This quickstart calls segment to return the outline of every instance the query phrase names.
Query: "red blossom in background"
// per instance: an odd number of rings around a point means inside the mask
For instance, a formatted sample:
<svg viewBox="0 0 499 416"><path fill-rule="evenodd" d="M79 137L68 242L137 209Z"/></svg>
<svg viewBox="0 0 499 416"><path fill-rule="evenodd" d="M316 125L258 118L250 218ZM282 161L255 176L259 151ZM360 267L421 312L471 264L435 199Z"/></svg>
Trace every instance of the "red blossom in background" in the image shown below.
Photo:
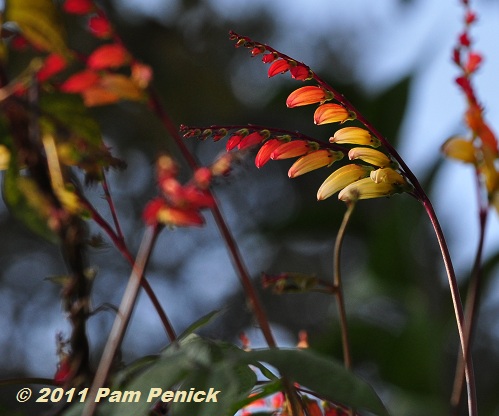
<svg viewBox="0 0 499 416"><path fill-rule="evenodd" d="M113 32L112 26L106 16L98 14L100 15L91 17L88 22L88 27L93 35L99 38L106 39L112 36Z"/></svg>
<svg viewBox="0 0 499 416"><path fill-rule="evenodd" d="M67 67L67 62L65 58L57 54L50 54L45 60L42 68L37 72L37 78L39 82L43 82L47 80Z"/></svg>
<svg viewBox="0 0 499 416"><path fill-rule="evenodd" d="M114 43L116 44L109 44L103 45L93 51L89 57L87 63L88 68L96 70L107 69L114 69L126 65L130 60L130 56L127 50L120 44Z"/></svg>
<svg viewBox="0 0 499 416"><path fill-rule="evenodd" d="M94 6L92 0L66 0L63 5L63 10L68 13L73 14L79 14L81 15L90 13L94 10Z"/></svg>

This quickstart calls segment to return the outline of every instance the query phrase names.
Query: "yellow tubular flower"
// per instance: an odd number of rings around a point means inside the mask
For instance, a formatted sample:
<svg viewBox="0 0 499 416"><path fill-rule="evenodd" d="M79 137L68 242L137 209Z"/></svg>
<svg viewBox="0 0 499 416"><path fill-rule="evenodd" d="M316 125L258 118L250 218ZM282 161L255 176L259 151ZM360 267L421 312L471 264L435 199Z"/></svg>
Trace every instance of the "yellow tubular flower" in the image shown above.
<svg viewBox="0 0 499 416"><path fill-rule="evenodd" d="M366 130L362 128L356 127L346 127L338 130L329 140L331 143L344 144L348 144L367 145L373 147L379 147L380 143L378 139L374 137Z"/></svg>
<svg viewBox="0 0 499 416"><path fill-rule="evenodd" d="M291 179L298 176L320 168L326 166L330 165L343 157L343 153L323 149L312 152L301 157L292 165L288 172L288 175Z"/></svg>
<svg viewBox="0 0 499 416"><path fill-rule="evenodd" d="M349 164L338 169L331 174L323 183L320 187L317 193L317 200L323 200L356 181L362 178L368 177L373 168L368 166L353 164Z"/></svg>
<svg viewBox="0 0 499 416"><path fill-rule="evenodd" d="M348 156L350 160L354 160L359 159L370 164L380 167L386 167L391 163L390 159L387 155L380 151L371 148L363 147L356 147L349 150Z"/></svg>
<svg viewBox="0 0 499 416"><path fill-rule="evenodd" d="M368 178L364 178L352 183L340 191L338 195L338 199L347 202L362 199L368 199L388 196L400 191L400 189L397 185L386 182L375 183L369 176Z"/></svg>
<svg viewBox="0 0 499 416"><path fill-rule="evenodd" d="M305 86L297 89L291 93L288 97L286 101L286 105L290 108L323 102L328 99L331 99L323 89L317 86Z"/></svg>
<svg viewBox="0 0 499 416"><path fill-rule="evenodd" d="M445 156L462 161L462 162L475 164L477 162L475 152L475 148L472 142L460 137L454 136L447 140L442 146L442 151Z"/></svg>
<svg viewBox="0 0 499 416"><path fill-rule="evenodd" d="M391 168L381 168L370 172L370 179L377 183L385 182L386 183L402 185L406 184L405 178L398 172Z"/></svg>

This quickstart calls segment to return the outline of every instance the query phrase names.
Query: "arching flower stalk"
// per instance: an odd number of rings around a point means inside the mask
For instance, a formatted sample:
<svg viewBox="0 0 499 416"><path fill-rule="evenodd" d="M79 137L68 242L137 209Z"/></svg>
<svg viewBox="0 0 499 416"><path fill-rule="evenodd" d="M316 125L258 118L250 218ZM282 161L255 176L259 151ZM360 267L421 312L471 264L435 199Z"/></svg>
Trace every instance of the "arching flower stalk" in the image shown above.
<svg viewBox="0 0 499 416"><path fill-rule="evenodd" d="M310 81L312 85L303 86L293 91L285 101L289 108L316 105L312 120L316 125L333 124L339 126L327 142L309 138L301 134L263 127L253 126L211 127L207 129L182 127L184 137L199 137L205 139L211 136L217 141L224 135L228 140L228 149L234 149L250 134L259 133L262 140L247 140L254 146L261 146L254 161L258 169L271 160L299 157L287 174L292 178L323 167L333 170L320 187L317 194L318 200L323 200L338 192L338 198L348 203L359 200L390 196L397 193L407 193L416 198L422 204L430 219L438 241L447 274L463 356L468 393L469 415L476 415L476 406L474 378L471 360L466 351L464 339L464 315L456 278L446 241L431 202L416 177L392 145L347 99L321 78L306 65L268 46L230 31L230 39L236 42L235 46L249 48L253 57L261 54L263 63L269 64L268 77L289 72L292 78L301 81ZM466 66L470 72L478 66L479 60L470 58ZM482 135L487 139L487 131L481 131ZM468 117L473 121L473 112ZM338 161L344 162L341 167Z"/></svg>

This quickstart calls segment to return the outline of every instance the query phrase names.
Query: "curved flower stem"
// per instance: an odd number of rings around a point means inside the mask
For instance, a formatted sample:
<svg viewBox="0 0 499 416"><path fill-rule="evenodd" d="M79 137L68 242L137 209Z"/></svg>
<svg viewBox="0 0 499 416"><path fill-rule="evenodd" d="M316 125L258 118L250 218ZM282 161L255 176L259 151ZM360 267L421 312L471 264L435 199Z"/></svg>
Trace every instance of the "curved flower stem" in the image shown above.
<svg viewBox="0 0 499 416"><path fill-rule="evenodd" d="M466 381L468 393L468 410L470 416L477 416L477 410L474 373L471 355L468 349L464 333L465 323L463 308L456 277L448 247L442 230L435 212L430 200L420 184L417 178L402 158L391 144L384 137L343 95L339 93L314 73L313 78L321 86L334 94L334 98L348 110L355 114L357 119L382 143L393 158L398 162L401 169L415 188L414 195L423 205L432 224L439 245L445 268L448 280L461 347L464 364Z"/></svg>
<svg viewBox="0 0 499 416"><path fill-rule="evenodd" d="M103 387L106 381L116 353L122 341L132 313L137 298L144 272L153 249L155 241L160 229L159 227L148 227L145 232L138 252L137 257L124 294L112 328L103 352L91 387L89 391L85 406L81 416L92 416L96 409L96 405L95 398L99 388Z"/></svg>
<svg viewBox="0 0 499 416"><path fill-rule="evenodd" d="M123 238L118 235L87 199L81 195L80 198L86 208L90 211L92 218L106 233L113 242L115 246L132 267L134 266L134 260ZM154 291L145 276L141 279L140 283L153 304L167 334L171 342L175 341L177 337L174 329L169 319L161 305Z"/></svg>
<svg viewBox="0 0 499 416"><path fill-rule="evenodd" d="M349 341L347 321L342 282L341 275L340 259L341 257L341 249L346 229L355 207L355 200L348 204L348 205L338 232L334 248L334 280L333 284L335 289L334 294L337 300L338 309L341 332L342 344L345 368L351 369L352 361Z"/></svg>
<svg viewBox="0 0 499 416"><path fill-rule="evenodd" d="M215 221L226 244L239 278L250 304L251 309L255 316L265 339L269 347L276 347L277 345L271 330L269 322L262 304L254 287L237 245L226 223L218 203L216 203L210 208L215 220ZM192 170L197 170L199 166L196 160L179 135L177 127L172 121L164 109L158 96L154 91L150 91L150 104L156 114L163 124L165 128L174 140L182 154Z"/></svg>
<svg viewBox="0 0 499 416"><path fill-rule="evenodd" d="M479 237L478 244L466 298L465 309L465 319L467 324L464 332L466 349L470 351L474 332L474 328L477 318L479 301L481 292L481 282L482 270L481 265L485 235L486 224L488 215L488 206L483 204L480 208L479 213ZM453 390L451 398L451 404L453 412L457 415L461 401L462 393L464 382L464 364L463 357L459 355L455 374ZM481 187L479 182L479 189Z"/></svg>

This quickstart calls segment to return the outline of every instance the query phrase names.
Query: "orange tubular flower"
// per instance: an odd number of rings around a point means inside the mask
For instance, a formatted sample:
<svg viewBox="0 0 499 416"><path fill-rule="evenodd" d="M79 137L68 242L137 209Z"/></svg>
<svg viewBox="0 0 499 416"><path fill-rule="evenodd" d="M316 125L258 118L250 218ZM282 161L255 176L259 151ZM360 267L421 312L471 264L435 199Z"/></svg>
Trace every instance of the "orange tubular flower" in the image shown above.
<svg viewBox="0 0 499 416"><path fill-rule="evenodd" d="M317 86L304 86L293 91L288 97L286 101L286 105L290 108L312 104L321 103L328 99L331 99L332 97L329 98L326 93L323 89Z"/></svg>
<svg viewBox="0 0 499 416"><path fill-rule="evenodd" d="M273 151L270 157L274 160L278 160L296 157L301 156L307 153L311 150L309 142L305 140L296 140L282 144Z"/></svg>
<svg viewBox="0 0 499 416"><path fill-rule="evenodd" d="M342 123L348 120L354 119L354 117L346 108L341 105L332 103L328 103L322 105L317 108L314 114L314 123L319 125L338 122Z"/></svg>
<svg viewBox="0 0 499 416"><path fill-rule="evenodd" d="M378 139L374 137L366 130L362 128L356 127L346 127L338 130L329 140L331 143L344 144L350 144L365 145L373 147L379 147L380 143Z"/></svg>
<svg viewBox="0 0 499 416"><path fill-rule="evenodd" d="M299 158L291 167L288 172L288 177L293 178L325 166L329 166L336 161L341 159L343 156L343 152L336 152L325 149L321 149L307 154Z"/></svg>
<svg viewBox="0 0 499 416"><path fill-rule="evenodd" d="M356 181L362 178L368 177L373 168L366 166L353 164L349 164L338 169L331 174L323 183L318 190L317 197L318 200L323 200Z"/></svg>
<svg viewBox="0 0 499 416"><path fill-rule="evenodd" d="M264 136L259 132L253 132L241 140L238 145L237 144L239 150L240 150L259 144L264 140Z"/></svg>
<svg viewBox="0 0 499 416"><path fill-rule="evenodd" d="M258 152L255 158L255 164L257 168L260 168L268 162L271 158L272 153L280 146L284 143L277 139L273 138L264 143Z"/></svg>
<svg viewBox="0 0 499 416"><path fill-rule="evenodd" d="M279 60L273 62L269 68L268 72L268 76L269 78L274 76L280 74L284 73L290 69L290 65L287 61L283 59L279 59Z"/></svg>

